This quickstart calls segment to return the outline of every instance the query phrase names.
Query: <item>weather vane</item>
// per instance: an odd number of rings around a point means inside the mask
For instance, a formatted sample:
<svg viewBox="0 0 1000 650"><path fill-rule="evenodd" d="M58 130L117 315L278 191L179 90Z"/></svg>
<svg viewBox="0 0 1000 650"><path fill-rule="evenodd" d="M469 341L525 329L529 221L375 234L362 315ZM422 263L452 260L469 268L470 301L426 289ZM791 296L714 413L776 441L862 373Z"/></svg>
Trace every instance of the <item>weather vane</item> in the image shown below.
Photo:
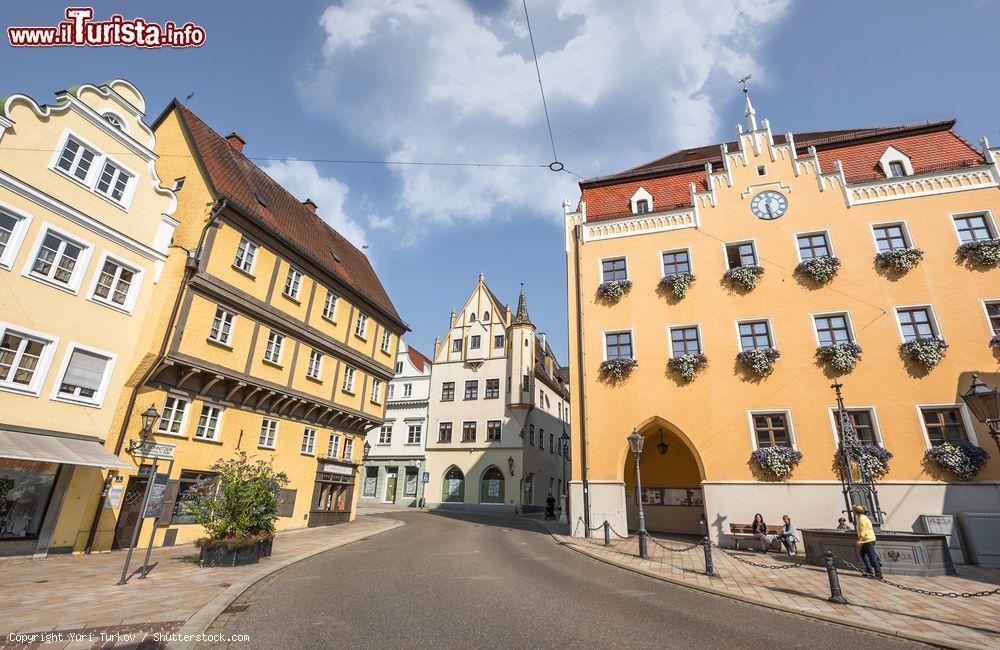
<svg viewBox="0 0 1000 650"><path fill-rule="evenodd" d="M752 73L744 76L740 79L738 81L739 84L742 84L744 93L748 93L748 88L747 83L752 77Z"/></svg>

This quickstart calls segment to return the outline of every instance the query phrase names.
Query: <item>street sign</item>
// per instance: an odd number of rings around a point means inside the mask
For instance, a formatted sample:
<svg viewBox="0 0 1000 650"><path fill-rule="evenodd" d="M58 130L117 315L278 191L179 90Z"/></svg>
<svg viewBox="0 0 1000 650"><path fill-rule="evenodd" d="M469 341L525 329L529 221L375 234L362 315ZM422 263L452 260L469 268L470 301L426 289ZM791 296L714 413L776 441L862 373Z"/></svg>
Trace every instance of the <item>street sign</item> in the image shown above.
<svg viewBox="0 0 1000 650"><path fill-rule="evenodd" d="M165 473L156 473L150 488L149 495L144 513L144 518L156 518L160 516L162 509L167 487L169 480L169 475Z"/></svg>
<svg viewBox="0 0 1000 650"><path fill-rule="evenodd" d="M429 483L430 477L430 473L426 471L424 471L423 473L422 471L421 481L424 485L425 484Z"/></svg>
<svg viewBox="0 0 1000 650"><path fill-rule="evenodd" d="M144 458L152 458L168 460L173 460L176 444L157 442L151 439L143 439L145 440L133 441L129 452L134 456Z"/></svg>

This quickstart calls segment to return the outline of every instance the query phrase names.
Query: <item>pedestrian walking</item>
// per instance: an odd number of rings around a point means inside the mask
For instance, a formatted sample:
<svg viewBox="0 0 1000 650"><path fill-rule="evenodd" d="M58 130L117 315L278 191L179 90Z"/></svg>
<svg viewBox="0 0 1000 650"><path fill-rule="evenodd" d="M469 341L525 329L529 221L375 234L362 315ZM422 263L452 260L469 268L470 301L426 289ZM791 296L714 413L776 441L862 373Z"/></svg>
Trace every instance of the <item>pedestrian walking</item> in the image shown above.
<svg viewBox="0 0 1000 650"><path fill-rule="evenodd" d="M863 506L856 503L852 508L855 515L855 525L857 533L857 538L856 542L861 558L864 562L867 574L881 580L883 576L881 563L876 550L876 538L873 526Z"/></svg>

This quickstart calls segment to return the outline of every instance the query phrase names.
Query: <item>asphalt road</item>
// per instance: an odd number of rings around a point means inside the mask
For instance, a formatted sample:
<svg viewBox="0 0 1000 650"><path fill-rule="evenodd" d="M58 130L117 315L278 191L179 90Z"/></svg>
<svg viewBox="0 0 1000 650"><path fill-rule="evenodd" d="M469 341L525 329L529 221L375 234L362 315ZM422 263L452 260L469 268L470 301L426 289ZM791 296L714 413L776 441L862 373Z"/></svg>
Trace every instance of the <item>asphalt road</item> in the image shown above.
<svg viewBox="0 0 1000 650"><path fill-rule="evenodd" d="M332 550L278 572L246 592L214 624L209 633L249 635L250 642L233 643L231 647L332 648L499 648L735 648L765 650L780 648L884 648L921 647L917 644L787 614L672 585L601 563L556 544L535 522L513 517L404 512L390 514L407 525L359 542Z"/></svg>

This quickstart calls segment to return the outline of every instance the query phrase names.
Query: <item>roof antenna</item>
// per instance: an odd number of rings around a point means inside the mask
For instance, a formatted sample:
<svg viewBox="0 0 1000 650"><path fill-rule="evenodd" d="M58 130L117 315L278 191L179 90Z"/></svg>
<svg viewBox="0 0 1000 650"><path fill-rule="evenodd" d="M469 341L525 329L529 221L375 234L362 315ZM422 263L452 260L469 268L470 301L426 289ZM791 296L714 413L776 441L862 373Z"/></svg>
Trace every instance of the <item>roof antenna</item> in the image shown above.
<svg viewBox="0 0 1000 650"><path fill-rule="evenodd" d="M743 86L743 92L745 99L745 117L747 117L749 121L750 130L754 131L758 130L756 119L756 112L749 97L748 81L752 78L752 73L744 76L737 82Z"/></svg>

